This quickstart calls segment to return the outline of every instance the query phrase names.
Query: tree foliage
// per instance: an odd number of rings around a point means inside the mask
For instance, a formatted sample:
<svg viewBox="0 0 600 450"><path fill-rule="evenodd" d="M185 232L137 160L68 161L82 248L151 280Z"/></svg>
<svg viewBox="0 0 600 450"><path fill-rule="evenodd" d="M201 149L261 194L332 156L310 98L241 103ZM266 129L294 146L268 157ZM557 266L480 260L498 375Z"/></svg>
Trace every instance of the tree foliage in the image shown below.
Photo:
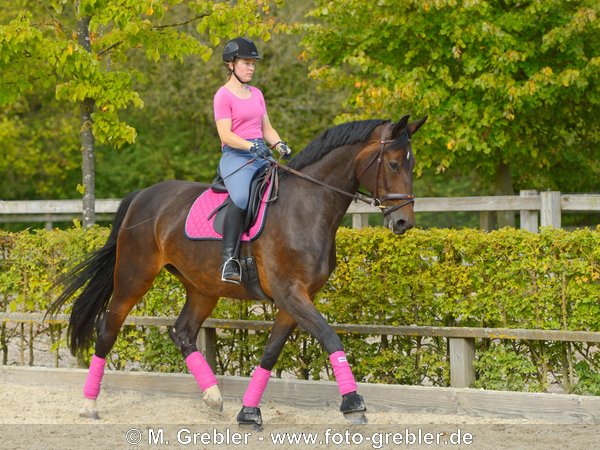
<svg viewBox="0 0 600 450"><path fill-rule="evenodd" d="M165 179L185 179L209 182L213 180L220 153L220 144L214 123L212 100L215 92L224 83L226 75L219 52L215 51L207 62L193 56L184 58L184 63L164 59L155 64L147 61L141 54L134 55L128 61L144 75L134 86L146 104L142 110L131 108L127 111L128 121L136 128L138 135L135 144L127 144L117 153L101 146L98 154L97 181L99 196L119 197L129 190L141 188ZM338 113L341 97L338 92L322 89L320 82L309 77L307 65L298 59L299 36L275 31L267 43L257 38L256 43L263 58L259 62L252 84L260 88L264 94L271 122L283 138L297 152L324 129L332 126L334 117ZM277 22L301 20L310 5L298 0L294 0L272 12Z"/></svg>
<svg viewBox="0 0 600 450"><path fill-rule="evenodd" d="M95 12L91 21L92 57L83 54L75 36L76 2L19 0L0 3L0 172L0 199L73 198L81 181L77 99L87 92L99 96L95 113L98 197L117 197L167 178L211 180L218 157L218 140L212 116L212 94L225 79L218 51L205 61L209 52L235 33L253 35L263 55L254 83L264 91L273 125L297 152L320 131L337 121L369 117L394 118L406 112L431 115L416 150L423 177L414 182L418 195L486 195L495 168L507 161L515 180L515 188L596 191L599 170L597 59L597 6L587 1L553 2L410 1L406 0L308 2L288 0L283 8L278 1L217 2L180 0L164 1L78 1L84 12ZM306 22L305 13L312 9L310 24L298 27L294 36L281 24ZM308 59L317 78L307 79ZM301 37L305 39L305 50L298 61ZM462 171L460 185L452 178ZM502 115L512 107L514 117Z"/></svg>
<svg viewBox="0 0 600 450"><path fill-rule="evenodd" d="M311 15L312 23L305 26L305 57L312 61L313 74L335 85L344 84L350 92L339 120L380 116L396 117L400 112L431 116L421 140L418 157L421 170L428 167L442 173L451 166L468 172L474 169L489 177L502 165L508 165L518 186L530 188L553 188L566 191L584 191L596 188L600 170L600 121L593 119L600 115L600 5L595 0L508 0L495 2L479 0L381 0L373 3L356 0L317 0Z"/></svg>
<svg viewBox="0 0 600 450"><path fill-rule="evenodd" d="M270 1L215 2L203 0L173 0L167 1L145 0L82 0L74 3L67 0L53 0L49 8L35 7L39 2L24 2L23 9L13 6L14 18L0 28L0 66L2 77L0 105L13 103L25 94L41 88L55 89L57 99L75 102L92 97L99 107L94 116L94 131L100 142L111 142L115 147L134 140L136 132L120 120L117 113L130 105L141 108L144 103L132 86L139 73L125 65L133 49L143 51L147 58L155 62L164 57L182 61L185 55L198 55L206 61L212 53L212 46L219 45L222 38L236 34L247 34L269 40L274 20L266 15L270 10ZM90 29L91 53L84 51L78 43L74 22L78 16L91 16ZM192 22L197 23L197 30L205 35L203 40L192 34L178 31L178 27Z"/></svg>
<svg viewBox="0 0 600 450"><path fill-rule="evenodd" d="M18 143L25 141L29 132L19 116L19 111L28 112L30 103L43 99L44 107L48 102L48 93L55 96L67 111L85 100L92 100L95 106L93 116L93 133L96 143L118 148L135 141L137 132L124 118L124 112L131 108L143 108L144 102L136 88L144 75L128 62L140 52L151 62L156 63L164 57L181 62L188 54L208 60L215 45L234 34L251 35L268 41L274 28L274 20L270 10L279 0L224 2L201 0L127 0L123 1L109 0L54 0L50 2L20 1L0 6L0 105L6 108L1 117L0 138L10 146L6 153L18 154ZM78 27L82 19L90 20L88 26L90 49L80 43L81 31ZM60 140L66 128L35 131L38 137L46 131ZM73 153L63 154L66 163L58 166L70 170ZM26 147L24 161L35 159L36 151ZM180 30L191 23L196 29ZM77 125L73 124L70 131L77 130ZM50 166L49 170L54 171L56 166ZM75 141L67 139L70 145Z"/></svg>
<svg viewBox="0 0 600 450"><path fill-rule="evenodd" d="M105 71L127 70L131 76L130 88L143 102L143 109L131 104L117 112L118 120L135 130L135 142L125 142L114 152L114 141L96 141L96 184L98 197L121 197L127 192L170 178L210 181L214 176L219 154L219 141L214 124L211 98L226 78L219 51L215 51L206 62L201 54L191 54L177 58L162 57L156 62L144 47L122 44L102 53L111 44L107 41L101 46L94 47L101 56L100 68ZM238 2L234 10L226 9L229 3L215 4L211 18L206 17L200 34L198 21L189 21L199 13L192 13L188 5L178 2L166 11L159 23L157 10L149 17L156 25L177 24L176 30L213 48L215 37L222 36L219 47L235 33L253 35L263 56L253 82L264 92L272 124L297 152L320 131L332 125L332 119L338 111L341 98L336 91L319 89L320 81L309 78L306 64L297 59L300 36L287 34L281 30L283 21L300 21L311 5L299 0L288 0L284 6L274 2ZM30 80L30 87L22 89L20 97L0 110L0 140L4 157L0 162L0 174L5 182L0 187L0 199L71 198L77 195L75 188L81 181L81 160L77 134L78 130L77 104L70 101L54 102L57 79L42 80L22 73L14 75L20 82ZM20 1L0 6L0 24L12 22L20 10L28 10L34 23L39 25L50 12L35 2ZM95 41L109 31L109 25L99 25L92 35ZM62 13L72 26L76 17L65 3ZM238 28L219 31L220 22L225 27L227 19ZM259 18L268 26L259 26ZM11 89L3 79L2 86Z"/></svg>

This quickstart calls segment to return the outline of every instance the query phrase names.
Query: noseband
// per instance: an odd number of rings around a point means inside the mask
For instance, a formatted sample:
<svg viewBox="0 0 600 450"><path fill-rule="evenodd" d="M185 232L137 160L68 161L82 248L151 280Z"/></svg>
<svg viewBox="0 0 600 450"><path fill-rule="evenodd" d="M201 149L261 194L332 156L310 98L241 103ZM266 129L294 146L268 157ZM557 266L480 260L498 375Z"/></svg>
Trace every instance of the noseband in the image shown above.
<svg viewBox="0 0 600 450"><path fill-rule="evenodd" d="M387 124L381 134L380 145L378 150L358 175L357 178L360 178L376 161L377 165L376 187L372 195L372 204L380 208L384 216L384 217L405 206L406 206L415 202L415 196L411 194L397 193L389 193L389 189L385 172L383 175L384 195L379 197L377 195L379 191L379 185L383 163L383 157L386 145L392 143L393 139L383 140L392 124ZM383 205L383 203L391 200L404 200L402 203L387 207Z"/></svg>
<svg viewBox="0 0 600 450"><path fill-rule="evenodd" d="M414 203L416 197L412 194L394 193L388 193L389 190L387 180L384 173L383 180L384 188L386 193L380 197L376 196L379 191L379 181L382 168L383 156L386 145L392 143L394 140L387 140L383 139L391 126L391 122L385 126L381 134L380 146L378 150L357 177L359 178L377 161L377 176L376 187L374 191L371 195L371 200L367 200L361 196L347 192L336 187L330 185L301 172L281 164L274 160L270 162L283 170L302 178L351 198L354 200L358 200L380 208L384 217L405 206ZM404 200L402 203L387 207L382 204L391 200ZM365 194L358 192L364 196Z"/></svg>

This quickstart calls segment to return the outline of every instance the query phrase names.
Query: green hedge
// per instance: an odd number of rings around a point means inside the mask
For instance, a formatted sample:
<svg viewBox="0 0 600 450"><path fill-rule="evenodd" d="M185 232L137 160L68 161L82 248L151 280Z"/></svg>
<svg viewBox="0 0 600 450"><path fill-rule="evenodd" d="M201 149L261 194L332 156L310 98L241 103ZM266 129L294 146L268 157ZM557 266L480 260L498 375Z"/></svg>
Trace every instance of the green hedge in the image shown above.
<svg viewBox="0 0 600 450"><path fill-rule="evenodd" d="M337 269L316 300L319 309L330 322L374 324L528 328L600 331L600 227L595 230L564 231L547 229L539 234L509 228L489 233L476 230L417 229L399 237L382 228L340 229L337 238ZM476 344L478 377L475 388L546 391L553 382L567 392L600 394L600 356L596 346L585 343L568 343L479 339ZM66 231L0 232L0 298L2 310L11 311L44 311L56 294L51 289L53 279L105 241L108 229L97 228L84 232L80 227ZM350 335L341 335L357 378L361 381L446 386L450 383L446 339L440 338ZM184 362L163 328L126 326L110 357L111 367L163 371L185 371ZM249 375L259 359L269 333L238 330L219 330L217 356L220 374ZM286 346L276 368L306 379L329 376L325 355L314 339L302 332L296 332ZM166 316L177 315L184 302L184 291L175 279L163 272L132 314ZM274 311L270 303L221 300L213 317L272 320ZM54 347L64 346L64 330L41 330L51 331ZM3 342L14 337L6 327L2 331Z"/></svg>

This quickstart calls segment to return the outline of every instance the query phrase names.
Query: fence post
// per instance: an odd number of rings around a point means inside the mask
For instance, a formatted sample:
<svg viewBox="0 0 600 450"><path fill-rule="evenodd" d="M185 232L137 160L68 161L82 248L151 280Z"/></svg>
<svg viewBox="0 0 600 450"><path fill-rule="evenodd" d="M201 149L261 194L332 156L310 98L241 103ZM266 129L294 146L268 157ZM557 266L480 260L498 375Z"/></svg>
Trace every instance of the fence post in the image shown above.
<svg viewBox="0 0 600 450"><path fill-rule="evenodd" d="M352 228L355 229L360 229L365 227L369 225L369 214L367 213L355 213L353 214L352 215Z"/></svg>
<svg viewBox="0 0 600 450"><path fill-rule="evenodd" d="M520 228L537 234L539 228L538 211L524 210L520 210ZM539 195L537 190L520 190L520 197L528 197L535 196Z"/></svg>
<svg viewBox="0 0 600 450"><path fill-rule="evenodd" d="M561 193L557 191L549 191L545 192L540 192L541 208L540 212L541 226L549 226L555 228L561 228Z"/></svg>
<svg viewBox="0 0 600 450"><path fill-rule="evenodd" d="M449 338L450 364L450 383L451 387L462 388L469 388L476 379L473 363L475 359L475 351L474 338Z"/></svg>
<svg viewBox="0 0 600 450"><path fill-rule="evenodd" d="M216 373L216 328L209 328L201 327L196 341L197 347L200 353L202 353L212 370Z"/></svg>
<svg viewBox="0 0 600 450"><path fill-rule="evenodd" d="M480 229L484 231L492 231L495 227L495 215L493 212L489 211L481 211L480 214Z"/></svg>

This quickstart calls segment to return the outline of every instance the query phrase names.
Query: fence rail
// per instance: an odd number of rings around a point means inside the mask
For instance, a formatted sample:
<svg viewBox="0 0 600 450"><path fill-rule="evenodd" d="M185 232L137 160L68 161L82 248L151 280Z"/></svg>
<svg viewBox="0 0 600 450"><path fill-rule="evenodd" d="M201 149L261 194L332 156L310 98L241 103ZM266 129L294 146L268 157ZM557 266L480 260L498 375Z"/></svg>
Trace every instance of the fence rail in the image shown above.
<svg viewBox="0 0 600 450"><path fill-rule="evenodd" d="M475 338L572 342L585 342L600 343L600 332L557 330L494 328L420 326L389 326L362 324L331 324L332 328L338 333L352 333L370 335L388 335L434 337L443 337L448 339L450 366L450 385L457 388L468 387L475 381L475 372L473 364L475 360ZM216 368L216 329L241 329L259 331L270 330L274 322L268 321L208 318L204 323L198 338L198 347L212 367ZM41 313L0 313L0 323L67 324L69 316L65 314L48 317ZM173 326L177 317L128 316L125 321L125 325L162 326Z"/></svg>
<svg viewBox="0 0 600 450"><path fill-rule="evenodd" d="M561 225L561 213L566 212L600 212L600 194L562 194L556 191L540 192L525 189L520 195L508 196L449 197L421 197L416 199L414 207L415 212L478 212L483 213L501 211L518 211L520 215L521 227L537 233L539 226L551 226L559 229ZM5 201L0 200L0 222L44 222L49 226L56 221L69 221L81 215L82 207L81 200L51 200ZM346 213L352 215L353 228L360 228L368 224L368 215L379 212L378 208L366 204L352 203ZM98 199L96 203L96 212L98 216L108 218L116 212L121 199Z"/></svg>

